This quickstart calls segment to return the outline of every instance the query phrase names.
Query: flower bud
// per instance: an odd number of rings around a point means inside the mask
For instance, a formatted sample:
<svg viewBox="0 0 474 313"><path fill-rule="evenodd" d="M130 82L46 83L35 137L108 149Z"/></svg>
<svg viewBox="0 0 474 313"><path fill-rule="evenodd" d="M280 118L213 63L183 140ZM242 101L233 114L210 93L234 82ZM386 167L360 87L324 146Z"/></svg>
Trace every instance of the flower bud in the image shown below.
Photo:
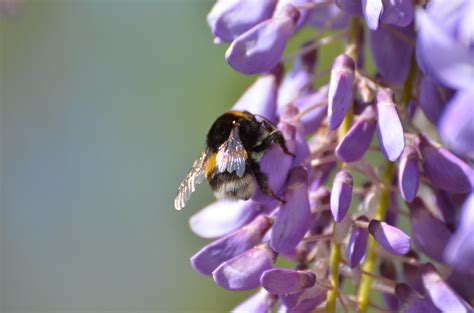
<svg viewBox="0 0 474 313"><path fill-rule="evenodd" d="M252 222L240 229L208 245L203 248L191 258L192 265L199 273L206 275L211 275L212 273L219 265L228 260L239 255L260 243L265 233L272 226L272 220L263 215L258 215Z"/></svg>
<svg viewBox="0 0 474 313"><path fill-rule="evenodd" d="M462 160L443 147L436 147L429 142L425 137L420 136L418 142L418 147L421 152L423 159L423 167L426 175L434 187L455 193L466 193L471 191L472 187L470 177L473 177L473 170Z"/></svg>
<svg viewBox="0 0 474 313"><path fill-rule="evenodd" d="M347 248L346 253L348 262L351 269L356 267L360 265L366 253L368 241L368 236L369 234L366 228L360 227L355 224L353 226L352 232ZM358 221L369 222L369 220L364 216L362 216L357 219Z"/></svg>
<svg viewBox="0 0 474 313"><path fill-rule="evenodd" d="M271 310L278 298L274 295L269 293L263 289L261 289L255 294L240 304L231 311L233 313L266 313L271 312Z"/></svg>
<svg viewBox="0 0 474 313"><path fill-rule="evenodd" d="M248 290L253 289L259 286L262 273L271 268L276 260L277 254L265 244L251 249L223 263L214 270L212 274L215 282L222 287L229 290Z"/></svg>
<svg viewBox="0 0 474 313"><path fill-rule="evenodd" d="M403 151L405 143L403 130L401 122L397 112L396 105L394 101L394 95L392 91L388 89L382 89L377 94L377 132L381 151L382 151L387 159L393 162L398 159Z"/></svg>
<svg viewBox="0 0 474 313"><path fill-rule="evenodd" d="M310 226L311 217L308 194L307 179L307 172L301 167L296 167L291 170L289 177L288 186L284 194L285 203L280 206L272 231L270 245L276 251L282 253L292 253L297 245L303 238Z"/></svg>
<svg viewBox="0 0 474 313"><path fill-rule="evenodd" d="M295 30L297 21L300 13L295 7L288 5L282 10L281 14L265 21L257 25L248 31L237 37L232 43L226 52L226 59L230 66L236 70L244 74L254 74L267 72L276 66L279 61L286 46L288 40L293 34Z"/></svg>
<svg viewBox="0 0 474 313"><path fill-rule="evenodd" d="M338 158L342 161L347 163L356 161L362 158L370 146L376 126L376 114L374 108L369 105L365 109L338 144L335 151Z"/></svg>
<svg viewBox="0 0 474 313"><path fill-rule="evenodd" d="M216 1L207 18L208 23L214 36L222 42L230 42L243 33L247 31L256 25L268 19L272 16L277 1L275 0L256 1L252 0L241 0L237 1Z"/></svg>
<svg viewBox="0 0 474 313"><path fill-rule="evenodd" d="M344 169L337 173L334 179L332 188L331 192L330 205L331 211L335 221L338 222L342 221L350 207L352 196L353 179L349 171Z"/></svg>
<svg viewBox="0 0 474 313"><path fill-rule="evenodd" d="M329 87L328 102L328 124L330 129L334 130L338 128L342 122L353 100L353 84L355 77L355 64L351 57L345 54L341 54L335 59L332 67Z"/></svg>
<svg viewBox="0 0 474 313"><path fill-rule="evenodd" d="M310 288L304 289L304 291L292 294L284 295L280 295L280 301L282 306L286 307L288 312L311 312L315 308L325 301L327 297L327 289L321 288L318 284L314 284L314 286Z"/></svg>
<svg viewBox="0 0 474 313"><path fill-rule="evenodd" d="M279 268L275 268L264 272L260 279L261 286L269 292L273 294L281 295L285 295L294 293L299 292L314 285L316 280L316 274L306 271L302 271Z"/></svg>
<svg viewBox="0 0 474 313"><path fill-rule="evenodd" d="M389 0L383 0L383 11L381 16L381 20L385 23L403 27L407 26L413 21L414 17L414 10L412 0L399 0L395 1Z"/></svg>
<svg viewBox="0 0 474 313"><path fill-rule="evenodd" d="M418 191L419 185L418 155L418 153L413 145L408 145L405 149L402 155L399 167L398 178L398 183L400 191L402 196L405 201L410 202L415 198Z"/></svg>
<svg viewBox="0 0 474 313"><path fill-rule="evenodd" d="M386 250L391 253L395 255L401 256L406 254L410 249L410 237L403 232L399 229L384 222L381 222L377 220L371 220L369 224L368 230L374 237L377 242Z"/></svg>

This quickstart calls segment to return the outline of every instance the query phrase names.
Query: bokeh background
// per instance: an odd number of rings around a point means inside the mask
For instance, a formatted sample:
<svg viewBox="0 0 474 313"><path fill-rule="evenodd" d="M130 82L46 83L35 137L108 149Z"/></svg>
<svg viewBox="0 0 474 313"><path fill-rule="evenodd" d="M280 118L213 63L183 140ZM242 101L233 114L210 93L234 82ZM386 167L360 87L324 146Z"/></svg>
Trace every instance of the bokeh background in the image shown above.
<svg viewBox="0 0 474 313"><path fill-rule="evenodd" d="M231 70L224 61L225 46L214 45L205 19L212 4L211 0L27 0L15 16L0 16L1 194L0 229L0 312L102 312L106 311L137 312L225 312L246 297L247 293L228 292L215 286L212 280L193 271L188 258L207 242L192 234L188 225L188 217L211 201L212 196L207 187L200 188L183 212L176 212L172 205L178 184L203 148L205 134L217 115L228 109L254 78L240 75Z"/></svg>

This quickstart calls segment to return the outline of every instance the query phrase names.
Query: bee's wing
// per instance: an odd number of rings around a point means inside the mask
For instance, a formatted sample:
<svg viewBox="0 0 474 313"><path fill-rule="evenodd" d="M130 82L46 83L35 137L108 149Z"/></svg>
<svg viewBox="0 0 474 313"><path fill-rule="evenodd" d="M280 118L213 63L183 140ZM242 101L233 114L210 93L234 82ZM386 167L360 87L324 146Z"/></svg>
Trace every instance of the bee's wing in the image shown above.
<svg viewBox="0 0 474 313"><path fill-rule="evenodd" d="M175 199L174 204L176 210L181 210L189 199L191 195L195 190L195 186L203 181L205 174L205 165L207 161L207 153L205 150L200 156L194 163L192 167L185 178L180 184L178 190L177 195Z"/></svg>
<svg viewBox="0 0 474 313"><path fill-rule="evenodd" d="M216 164L218 172L222 173L226 171L230 173L235 171L238 176L241 177L244 175L246 165L247 153L241 141L239 136L238 127L234 127L231 132L229 137L219 148L216 158Z"/></svg>

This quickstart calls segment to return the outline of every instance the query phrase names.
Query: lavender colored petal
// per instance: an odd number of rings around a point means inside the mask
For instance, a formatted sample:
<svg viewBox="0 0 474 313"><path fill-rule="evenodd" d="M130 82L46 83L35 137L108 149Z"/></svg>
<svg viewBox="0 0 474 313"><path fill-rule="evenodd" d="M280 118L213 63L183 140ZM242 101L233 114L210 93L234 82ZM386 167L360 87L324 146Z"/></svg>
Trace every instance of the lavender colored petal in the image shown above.
<svg viewBox="0 0 474 313"><path fill-rule="evenodd" d="M447 282L462 298L468 302L472 303L474 300L474 284L472 283L474 280L474 272L459 271L454 269L447 278Z"/></svg>
<svg viewBox="0 0 474 313"><path fill-rule="evenodd" d="M263 215L258 215L252 222L240 229L204 247L191 258L191 261L193 268L203 275L211 275L212 273L219 265L228 260L239 255L260 243L265 233L272 226L272 221L267 217Z"/></svg>
<svg viewBox="0 0 474 313"><path fill-rule="evenodd" d="M308 288L301 292L287 295L281 295L280 300L281 304L287 308L287 312L309 312L322 303L326 300L327 290L322 288L315 284L312 288Z"/></svg>
<svg viewBox="0 0 474 313"><path fill-rule="evenodd" d="M393 92L387 89L382 89L377 94L377 132L381 150L387 159L393 162L399 158L404 149L405 142L404 139L404 132L396 107L394 100Z"/></svg>
<svg viewBox="0 0 474 313"><path fill-rule="evenodd" d="M362 4L361 0L335 0L336 5L343 11L350 15L357 16L362 16L363 13L362 8Z"/></svg>
<svg viewBox="0 0 474 313"><path fill-rule="evenodd" d="M404 284L398 284L395 288L395 292L400 301L402 308L401 308L403 313L421 313L419 312L428 313L441 313L441 311L435 307L433 303L427 298L422 297L421 295L411 289L408 285Z"/></svg>
<svg viewBox="0 0 474 313"><path fill-rule="evenodd" d="M288 186L284 194L284 198L287 203L282 204L279 210L272 230L271 245L274 250L281 253L292 253L294 249L303 238L310 226L311 216L308 197L307 174L305 170L301 167L294 167L290 173Z"/></svg>
<svg viewBox="0 0 474 313"><path fill-rule="evenodd" d="M376 127L376 114L374 108L371 106L367 106L359 117L339 143L335 151L338 158L342 161L347 163L356 161L362 158L368 149L372 140Z"/></svg>
<svg viewBox="0 0 474 313"><path fill-rule="evenodd" d="M366 253L369 233L368 233L367 229L353 225L352 233L347 247L346 254L349 265L350 268L354 268L360 265ZM363 217L364 221L368 222L367 218Z"/></svg>
<svg viewBox="0 0 474 313"><path fill-rule="evenodd" d="M441 262L443 261L443 253L446 245L451 236L451 231L446 226L446 225L434 217L427 209L421 198L415 198L413 202L409 204L410 212L410 219L412 235L415 244L418 250L435 260Z"/></svg>
<svg viewBox="0 0 474 313"><path fill-rule="evenodd" d="M256 1L252 0L241 0L237 1L216 1L207 18L208 23L212 31L213 35L223 42L230 42L238 36L263 21L269 19L272 15L277 1L275 0Z"/></svg>
<svg viewBox="0 0 474 313"><path fill-rule="evenodd" d="M314 286L316 280L316 276L313 272L276 268L264 272L260 279L260 285L264 288L269 292L273 294L280 295L284 295L299 292L307 288Z"/></svg>
<svg viewBox="0 0 474 313"><path fill-rule="evenodd" d="M428 13L424 10L418 8L416 15L418 34L417 47L418 51L417 56L422 62L428 73L432 75L434 79L449 87L456 89L467 89L471 88L474 81L474 51L461 42L455 39L444 26L446 22L438 18L433 14Z"/></svg>
<svg viewBox="0 0 474 313"><path fill-rule="evenodd" d="M307 24L313 27L320 29L338 29L347 27L349 19L349 15L343 11L334 3L329 3L326 5L322 5L314 9L312 13L307 22Z"/></svg>
<svg viewBox="0 0 474 313"><path fill-rule="evenodd" d="M452 96L452 92L446 88L441 86L427 76L425 76L420 80L418 102L419 106L427 118L436 126L446 106L447 102Z"/></svg>
<svg viewBox="0 0 474 313"><path fill-rule="evenodd" d="M299 30L303 26L305 25L312 12L312 9L308 7L315 2L314 0L278 0L278 2L274 12L274 18L286 13L285 12L285 7L289 5L298 8L299 12L299 17L298 15L295 31Z"/></svg>
<svg viewBox="0 0 474 313"><path fill-rule="evenodd" d="M342 122L352 102L353 84L355 77L355 63L348 55L343 54L336 57L332 67L328 95L328 124L330 129L334 130L338 128Z"/></svg>
<svg viewBox="0 0 474 313"><path fill-rule="evenodd" d="M405 148L404 154L403 152L399 166L398 179L398 185L402 196L405 201L410 202L414 200L418 191L419 185L418 154L414 146L410 145Z"/></svg>
<svg viewBox="0 0 474 313"><path fill-rule="evenodd" d="M403 275L407 284L413 289L419 293L424 295L424 288L421 277L421 273L420 268L418 264L412 264L407 262L403 262L402 267L403 271ZM415 261L419 261L418 255L415 251L411 250L404 256Z"/></svg>
<svg viewBox="0 0 474 313"><path fill-rule="evenodd" d="M439 129L441 137L446 144L455 152L468 158L474 159L474 116L473 112L474 100L474 92L472 88L465 91L459 91L453 99L448 103L447 107L442 116L439 125Z"/></svg>
<svg viewBox="0 0 474 313"><path fill-rule="evenodd" d="M282 66L277 66L270 74L262 76L255 81L238 100L232 108L235 111L247 111L264 117L274 123L277 122L276 112L277 104L277 96L283 70Z"/></svg>
<svg viewBox="0 0 474 313"><path fill-rule="evenodd" d="M472 308L444 281L433 265L429 264L422 265L422 278L425 289L430 298L434 304L437 308L444 312L472 312Z"/></svg>
<svg viewBox="0 0 474 313"><path fill-rule="evenodd" d="M277 65L286 46L288 40L295 30L295 24L300 12L295 8L291 6L287 6L285 10L280 16L272 18L259 24L241 35L234 40L226 52L226 59L230 66L234 68L235 70L244 74L254 74L268 72Z"/></svg>
<svg viewBox="0 0 474 313"><path fill-rule="evenodd" d="M410 66L412 57L414 50L414 46L396 34L398 32L409 39L415 39L415 34L413 24L406 27L399 27L388 25L381 27L374 31L369 31L369 46L373 56L373 60L379 73L383 79L390 83L397 84L402 84L406 79ZM393 31L387 30L388 26L394 29Z"/></svg>
<svg viewBox="0 0 474 313"><path fill-rule="evenodd" d="M372 30L376 30L378 28L381 15L384 8L383 5L382 0L362 0L362 8L365 20L366 20L368 28Z"/></svg>
<svg viewBox="0 0 474 313"><path fill-rule="evenodd" d="M424 159L423 166L426 175L434 187L455 193L466 193L471 191L472 187L470 180L473 174L472 169L462 160L443 147L434 147L425 137L420 137L419 144L419 149Z"/></svg>
<svg viewBox="0 0 474 313"><path fill-rule="evenodd" d="M223 263L217 268L212 273L215 282L222 287L229 290L248 290L253 289L259 286L260 275L267 270L271 269L276 259L276 253L267 246L269 245L261 245L247 251L242 254Z"/></svg>
<svg viewBox="0 0 474 313"><path fill-rule="evenodd" d="M382 277L384 277L393 281L397 281L397 272L394 263L389 260L384 260L380 263L379 270L379 271ZM382 292L382 297L384 301L386 308L390 311L397 312L399 309L400 304L398 299L395 295L388 293L386 293Z"/></svg>
<svg viewBox="0 0 474 313"><path fill-rule="evenodd" d="M413 4L412 0L383 0L383 12L381 16L382 21L387 24L391 24L402 27L407 26L413 21L414 17L414 11Z"/></svg>
<svg viewBox="0 0 474 313"><path fill-rule="evenodd" d="M406 254L410 249L410 237L403 232L399 229L384 222L381 222L377 220L372 220L369 224L368 230L374 237L377 242L385 249L392 254L401 256Z"/></svg>
<svg viewBox="0 0 474 313"><path fill-rule="evenodd" d="M337 223L343 220L348 211L349 210L352 198L352 193L353 181L352 176L348 170L344 169L337 173L334 179L332 188L331 193L330 204L330 208L333 215L334 219Z"/></svg>
<svg viewBox="0 0 474 313"><path fill-rule="evenodd" d="M236 201L224 199L223 200L219 200L207 206L192 216L189 221L190 226L193 232L204 238L217 238L228 234L238 229L248 223L257 215L259 210L261 210L261 205L252 201Z"/></svg>
<svg viewBox="0 0 474 313"><path fill-rule="evenodd" d="M318 130L327 114L327 105L320 105L319 107L312 109L308 112L303 115L300 119L304 129L305 135L313 134L317 130ZM328 87L329 86L325 85L315 92L306 94L299 97L295 100L294 105L298 108L299 112L302 112L326 101L328 97Z"/></svg>
<svg viewBox="0 0 474 313"><path fill-rule="evenodd" d="M278 298L276 296L269 293L263 289L261 289L255 294L250 297L230 311L233 313L269 313L276 302Z"/></svg>

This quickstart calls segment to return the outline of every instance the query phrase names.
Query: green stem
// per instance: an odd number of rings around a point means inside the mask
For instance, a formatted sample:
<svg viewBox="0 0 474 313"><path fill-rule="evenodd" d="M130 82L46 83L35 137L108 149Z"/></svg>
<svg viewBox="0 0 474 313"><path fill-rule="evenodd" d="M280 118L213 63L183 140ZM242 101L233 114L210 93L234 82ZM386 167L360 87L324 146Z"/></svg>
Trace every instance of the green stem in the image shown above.
<svg viewBox="0 0 474 313"><path fill-rule="evenodd" d="M340 244L333 241L331 250L330 259L330 265L331 263L330 271L330 275L329 279L331 283L332 289L328 291L326 307L326 312L336 312L336 303L339 281L339 274L340 252Z"/></svg>

